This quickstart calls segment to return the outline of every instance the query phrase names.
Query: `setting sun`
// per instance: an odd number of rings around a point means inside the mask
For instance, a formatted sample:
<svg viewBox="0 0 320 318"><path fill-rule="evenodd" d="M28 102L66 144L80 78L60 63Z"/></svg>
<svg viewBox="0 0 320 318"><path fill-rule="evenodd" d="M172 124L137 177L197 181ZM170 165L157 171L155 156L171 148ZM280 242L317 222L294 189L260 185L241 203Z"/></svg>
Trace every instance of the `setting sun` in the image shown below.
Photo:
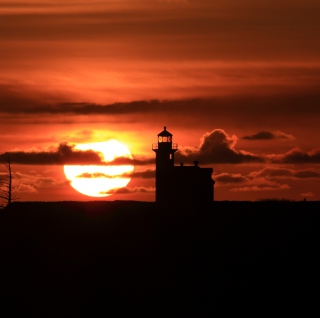
<svg viewBox="0 0 320 318"><path fill-rule="evenodd" d="M128 175L133 172L135 166L131 165L64 165L64 172L72 187L79 192L85 195L95 197L105 197L111 195L113 190L125 187L129 182L131 178ZM75 148L79 150L91 150L99 152L103 158L101 160L107 163L119 157L123 157L132 159L132 155L125 145L115 140L107 140L109 141L84 144L78 144Z"/></svg>

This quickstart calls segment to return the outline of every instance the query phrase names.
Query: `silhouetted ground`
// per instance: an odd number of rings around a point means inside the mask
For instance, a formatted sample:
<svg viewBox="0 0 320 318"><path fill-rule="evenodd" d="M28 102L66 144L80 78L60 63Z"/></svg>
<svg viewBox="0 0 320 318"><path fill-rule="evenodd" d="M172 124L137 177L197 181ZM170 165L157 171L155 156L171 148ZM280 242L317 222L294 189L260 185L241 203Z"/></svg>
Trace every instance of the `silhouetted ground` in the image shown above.
<svg viewBox="0 0 320 318"><path fill-rule="evenodd" d="M1 280L0 291L1 317L116 317L188 317L238 316L242 314L260 316L267 313L271 316L280 316L296 313L300 308L305 313L312 308L318 310L320 283L318 276L319 266L319 247L320 202L214 202L210 207L182 206L165 209L153 203L133 202L58 202L52 203L22 202L14 203L0 213Z"/></svg>

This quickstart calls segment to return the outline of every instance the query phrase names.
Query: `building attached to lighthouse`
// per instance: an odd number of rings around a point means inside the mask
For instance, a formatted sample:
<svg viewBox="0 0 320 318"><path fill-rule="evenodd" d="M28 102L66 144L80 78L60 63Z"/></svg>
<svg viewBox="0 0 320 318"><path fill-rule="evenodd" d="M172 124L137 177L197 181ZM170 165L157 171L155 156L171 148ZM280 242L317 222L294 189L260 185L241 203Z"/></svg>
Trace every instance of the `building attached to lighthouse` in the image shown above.
<svg viewBox="0 0 320 318"><path fill-rule="evenodd" d="M199 161L194 161L194 166L186 166L182 163L178 166L174 166L174 154L178 149L178 145L172 142L172 134L166 130L164 126L164 130L158 134L158 142L152 145L152 149L156 154L156 203L186 203L191 202L203 204L210 204L214 199L214 181L211 176L213 172L213 168L199 168Z"/></svg>

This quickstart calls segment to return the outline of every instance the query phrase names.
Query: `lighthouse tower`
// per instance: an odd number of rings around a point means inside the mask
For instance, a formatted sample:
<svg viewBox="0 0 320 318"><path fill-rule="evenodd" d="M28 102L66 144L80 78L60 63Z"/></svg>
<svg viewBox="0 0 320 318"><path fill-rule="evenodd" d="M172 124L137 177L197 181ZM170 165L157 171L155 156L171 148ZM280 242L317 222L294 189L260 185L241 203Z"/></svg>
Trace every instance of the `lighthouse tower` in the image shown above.
<svg viewBox="0 0 320 318"><path fill-rule="evenodd" d="M174 189L171 190L172 184L168 181L172 179L173 175L174 161L174 154L178 149L177 144L172 144L172 134L166 130L166 125L163 131L158 134L158 142L152 145L152 149L156 154L156 202L167 202L171 200L174 194Z"/></svg>

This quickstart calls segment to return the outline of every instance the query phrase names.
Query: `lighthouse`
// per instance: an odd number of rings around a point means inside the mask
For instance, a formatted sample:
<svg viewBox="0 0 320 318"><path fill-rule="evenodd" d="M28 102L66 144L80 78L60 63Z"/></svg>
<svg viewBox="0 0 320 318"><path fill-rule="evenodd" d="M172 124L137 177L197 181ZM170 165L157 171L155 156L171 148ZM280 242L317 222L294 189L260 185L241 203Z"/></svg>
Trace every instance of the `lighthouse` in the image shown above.
<svg viewBox="0 0 320 318"><path fill-rule="evenodd" d="M174 163L174 154L178 149L178 145L172 142L172 134L168 131L164 125L164 130L158 134L158 142L152 145L152 149L156 154L156 202L167 202L172 199L172 184L168 182L172 178Z"/></svg>
<svg viewBox="0 0 320 318"><path fill-rule="evenodd" d="M214 181L211 177L213 170L212 168L200 168L198 161L194 161L194 165L190 166L185 165L182 163L178 166L174 166L174 156L178 149L178 145L173 142L173 135L168 131L165 126L163 131L157 135L158 138L157 143L152 144L152 149L156 154L156 203L167 204L167 205L188 203L205 204L210 204L214 198Z"/></svg>

